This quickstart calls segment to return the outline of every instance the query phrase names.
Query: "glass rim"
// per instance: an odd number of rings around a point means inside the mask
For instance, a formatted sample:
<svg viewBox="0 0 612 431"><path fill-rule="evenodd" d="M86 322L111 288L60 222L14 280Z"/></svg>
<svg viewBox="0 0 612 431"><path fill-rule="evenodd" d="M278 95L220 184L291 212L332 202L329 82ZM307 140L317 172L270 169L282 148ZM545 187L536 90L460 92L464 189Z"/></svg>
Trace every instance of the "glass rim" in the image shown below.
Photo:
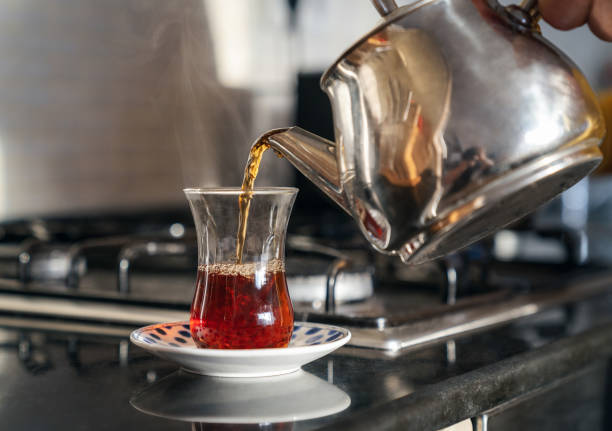
<svg viewBox="0 0 612 431"><path fill-rule="evenodd" d="M184 188L183 191L186 194L234 195L239 196L242 192L241 187L196 187L192 188ZM300 190L295 187L275 187L271 186L269 187L254 187L252 191L253 195L267 195L290 194L295 194Z"/></svg>

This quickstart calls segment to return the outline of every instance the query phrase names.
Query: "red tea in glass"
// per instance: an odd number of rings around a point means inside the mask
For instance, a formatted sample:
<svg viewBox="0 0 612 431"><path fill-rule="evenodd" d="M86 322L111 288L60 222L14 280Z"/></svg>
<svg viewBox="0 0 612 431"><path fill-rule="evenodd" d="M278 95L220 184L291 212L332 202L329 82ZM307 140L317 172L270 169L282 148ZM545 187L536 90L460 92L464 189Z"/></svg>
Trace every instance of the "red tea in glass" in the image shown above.
<svg viewBox="0 0 612 431"><path fill-rule="evenodd" d="M199 266L195 293L191 309L190 327L192 336L196 344L201 348L238 349L269 348L286 347L289 343L293 327L293 311L286 284L284 266L281 260L272 260L262 265L251 263L221 263Z"/></svg>
<svg viewBox="0 0 612 431"><path fill-rule="evenodd" d="M253 188L250 179L256 175L259 161L266 145L255 147L249 160L244 188L200 188L184 190L194 218L198 244L198 269L195 292L191 308L190 327L192 337L197 347L215 349L247 349L288 347L293 328L293 311L287 287L284 266L284 248L288 219L297 192L296 188L280 187Z"/></svg>

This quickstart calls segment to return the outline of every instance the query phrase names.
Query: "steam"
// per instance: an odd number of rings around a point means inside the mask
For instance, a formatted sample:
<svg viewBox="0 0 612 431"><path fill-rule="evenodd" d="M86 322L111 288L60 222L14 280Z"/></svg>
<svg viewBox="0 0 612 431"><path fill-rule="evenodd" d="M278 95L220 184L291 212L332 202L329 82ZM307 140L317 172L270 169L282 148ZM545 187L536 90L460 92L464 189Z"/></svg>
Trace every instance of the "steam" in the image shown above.
<svg viewBox="0 0 612 431"><path fill-rule="evenodd" d="M204 3L198 0L168 1L163 7L170 9L163 12L163 19L154 33L153 44L163 75L160 81L164 83L157 101L161 121L168 122L169 145L175 145L179 154L184 187L239 185L250 142L248 134L251 108L248 91L226 88L219 82L216 71L212 41Z"/></svg>

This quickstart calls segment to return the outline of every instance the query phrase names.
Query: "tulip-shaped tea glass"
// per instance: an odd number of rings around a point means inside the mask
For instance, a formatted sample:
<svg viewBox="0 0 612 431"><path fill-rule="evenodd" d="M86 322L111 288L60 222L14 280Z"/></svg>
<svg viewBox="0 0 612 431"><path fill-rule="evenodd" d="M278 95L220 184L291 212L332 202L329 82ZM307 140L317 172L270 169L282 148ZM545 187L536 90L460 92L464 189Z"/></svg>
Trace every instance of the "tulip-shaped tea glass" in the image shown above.
<svg viewBox="0 0 612 431"><path fill-rule="evenodd" d="M198 244L198 268L195 292L191 308L190 325L191 334L196 344L201 348L238 349L287 347L293 328L293 311L287 288L284 264L284 247L287 224L297 190L293 188L254 188L246 200L243 194L243 204L239 205L241 188L193 188L184 190L194 218ZM248 201L248 213L242 213L247 222L242 251L238 246L240 207L245 208Z"/></svg>

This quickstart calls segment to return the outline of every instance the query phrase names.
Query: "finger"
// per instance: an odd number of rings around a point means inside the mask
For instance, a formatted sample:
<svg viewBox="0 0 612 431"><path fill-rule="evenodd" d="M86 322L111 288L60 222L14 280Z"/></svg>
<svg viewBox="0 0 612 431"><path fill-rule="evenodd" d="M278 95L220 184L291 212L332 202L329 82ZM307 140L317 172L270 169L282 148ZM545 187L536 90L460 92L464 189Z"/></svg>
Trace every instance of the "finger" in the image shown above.
<svg viewBox="0 0 612 431"><path fill-rule="evenodd" d="M589 26L592 32L600 38L607 41L612 41L612 0L594 0L589 19Z"/></svg>
<svg viewBox="0 0 612 431"><path fill-rule="evenodd" d="M557 29L566 30L572 29L580 26L584 24L588 21L593 0L538 0L538 6L543 19Z"/></svg>

